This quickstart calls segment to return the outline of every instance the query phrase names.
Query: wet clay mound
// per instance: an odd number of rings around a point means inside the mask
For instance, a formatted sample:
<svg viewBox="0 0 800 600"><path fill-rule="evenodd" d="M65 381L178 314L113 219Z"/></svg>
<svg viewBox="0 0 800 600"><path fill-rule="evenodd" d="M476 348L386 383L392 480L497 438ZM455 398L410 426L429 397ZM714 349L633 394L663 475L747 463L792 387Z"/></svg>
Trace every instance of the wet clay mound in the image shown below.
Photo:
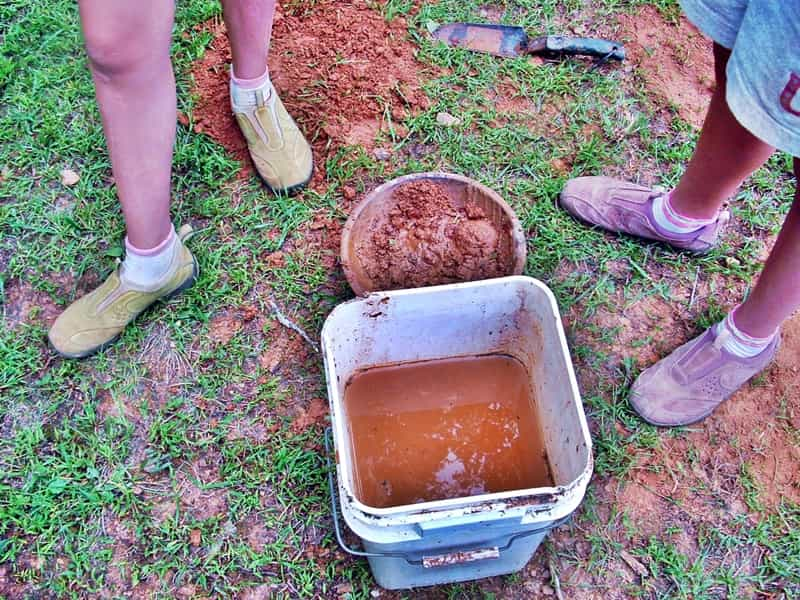
<svg viewBox="0 0 800 600"><path fill-rule="evenodd" d="M498 277L509 273L513 265L513 259L498 228L487 219L483 210L475 205L456 206L444 188L430 181L416 181L404 185L395 191L392 197L394 204L385 218L374 221L356 249L357 256L372 281L372 287L383 290L409 288Z"/></svg>
<svg viewBox="0 0 800 600"><path fill-rule="evenodd" d="M666 22L655 8L646 5L635 15L624 15L619 17L622 37L630 58L638 68L650 92L670 104L675 105L681 117L698 128L702 125L714 86L714 75L712 49L712 42L701 34L685 17L681 16L677 26Z"/></svg>
<svg viewBox="0 0 800 600"><path fill-rule="evenodd" d="M324 156L341 146L358 144L370 148L378 131L389 126L385 118L388 112L396 125L412 112L427 106L427 98L420 89L417 74L422 67L414 58L415 48L406 38L406 22L402 17L387 22L381 14L362 1L327 0L315 3L299 2L283 12L276 10L269 60L271 77L284 104L314 146L316 165L324 165ZM246 144L230 111L228 87L231 55L224 24L217 18L201 26L213 34L214 39L202 59L196 62L192 71L195 83L193 91L198 97L193 116L195 131L208 134L249 167ZM318 168L314 178L319 181L321 174Z"/></svg>

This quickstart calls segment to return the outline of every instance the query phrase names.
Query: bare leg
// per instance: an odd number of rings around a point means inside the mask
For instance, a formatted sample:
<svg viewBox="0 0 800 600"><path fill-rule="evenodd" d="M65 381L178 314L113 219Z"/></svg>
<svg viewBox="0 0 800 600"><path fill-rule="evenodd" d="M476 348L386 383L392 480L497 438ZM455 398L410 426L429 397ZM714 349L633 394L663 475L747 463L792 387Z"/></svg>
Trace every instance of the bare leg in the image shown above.
<svg viewBox="0 0 800 600"><path fill-rule="evenodd" d="M699 219L713 218L723 203L734 194L743 181L767 160L774 151L773 147L761 141L740 125L729 109L725 99L726 83L725 69L731 51L714 44L716 87L694 154L685 172L670 198L671 206L683 216Z"/></svg>
<svg viewBox="0 0 800 600"><path fill-rule="evenodd" d="M311 177L313 169L313 159L311 147L275 92L269 77L267 58L275 9L275 0L222 0L225 20L232 51L233 61L230 84L231 106L235 117L246 139L254 167L267 186L274 192L293 192L305 186Z"/></svg>
<svg viewBox="0 0 800 600"><path fill-rule="evenodd" d="M267 68L267 58L275 9L275 0L222 0L223 10L233 57L233 71L238 78L245 79L255 79L263 75Z"/></svg>
<svg viewBox="0 0 800 600"><path fill-rule="evenodd" d="M146 249L155 247L171 233L171 222L169 212L171 164L176 128L176 92L170 57L170 42L175 7L171 0L143 0L135 2L124 0L78 0L85 41L118 193L126 222L128 239L136 247Z"/></svg>
<svg viewBox="0 0 800 600"><path fill-rule="evenodd" d="M799 182L794 202L784 222L777 240L767 260L762 273L750 296L735 312L736 325L745 332L755 337L768 337L800 306L800 184ZM800 159L794 158L794 168L796 176L800 182Z"/></svg>

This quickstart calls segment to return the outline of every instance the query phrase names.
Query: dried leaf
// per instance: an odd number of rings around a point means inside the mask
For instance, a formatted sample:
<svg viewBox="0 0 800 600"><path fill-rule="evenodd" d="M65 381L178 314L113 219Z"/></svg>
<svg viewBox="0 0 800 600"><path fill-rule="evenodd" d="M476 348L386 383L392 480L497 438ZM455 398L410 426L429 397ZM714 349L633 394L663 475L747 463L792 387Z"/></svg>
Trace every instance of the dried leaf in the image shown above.
<svg viewBox="0 0 800 600"><path fill-rule="evenodd" d="M627 551L623 550L621 552L621 557L630 568L637 574L641 577L644 578L648 577L649 573L646 567L640 561Z"/></svg>

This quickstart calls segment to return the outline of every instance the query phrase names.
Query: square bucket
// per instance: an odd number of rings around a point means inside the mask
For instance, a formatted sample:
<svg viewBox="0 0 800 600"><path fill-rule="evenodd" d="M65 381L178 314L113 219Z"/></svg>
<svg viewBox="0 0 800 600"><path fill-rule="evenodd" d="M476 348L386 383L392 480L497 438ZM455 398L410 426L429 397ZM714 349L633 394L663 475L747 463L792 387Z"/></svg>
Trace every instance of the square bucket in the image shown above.
<svg viewBox="0 0 800 600"><path fill-rule="evenodd" d="M321 334L336 460L336 477L331 476L331 492L337 537L344 550L368 558L375 580L384 588L397 589L456 582L515 572L525 566L548 531L568 519L582 500L593 469L590 437L556 301L551 291L540 281L523 275L481 281L376 293L339 305L328 317ZM540 423L554 486L506 491L383 508L368 506L356 498L347 414L344 402L345 388L352 376L363 369L394 364L495 354L508 355L520 360L531 379L532 397ZM348 547L340 533L339 513L361 543L363 551Z"/></svg>

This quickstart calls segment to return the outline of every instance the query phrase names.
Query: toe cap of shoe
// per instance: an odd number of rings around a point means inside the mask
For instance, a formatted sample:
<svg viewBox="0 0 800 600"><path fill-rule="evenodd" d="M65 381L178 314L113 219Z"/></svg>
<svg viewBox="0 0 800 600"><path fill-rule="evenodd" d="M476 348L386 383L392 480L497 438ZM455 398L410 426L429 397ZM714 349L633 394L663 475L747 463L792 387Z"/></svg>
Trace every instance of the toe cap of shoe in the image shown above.
<svg viewBox="0 0 800 600"><path fill-rule="evenodd" d="M600 177L580 177L569 180L565 185L561 192L559 197L561 205L567 210L572 212L578 202L586 202L590 201L599 182L598 180L605 179Z"/></svg>

